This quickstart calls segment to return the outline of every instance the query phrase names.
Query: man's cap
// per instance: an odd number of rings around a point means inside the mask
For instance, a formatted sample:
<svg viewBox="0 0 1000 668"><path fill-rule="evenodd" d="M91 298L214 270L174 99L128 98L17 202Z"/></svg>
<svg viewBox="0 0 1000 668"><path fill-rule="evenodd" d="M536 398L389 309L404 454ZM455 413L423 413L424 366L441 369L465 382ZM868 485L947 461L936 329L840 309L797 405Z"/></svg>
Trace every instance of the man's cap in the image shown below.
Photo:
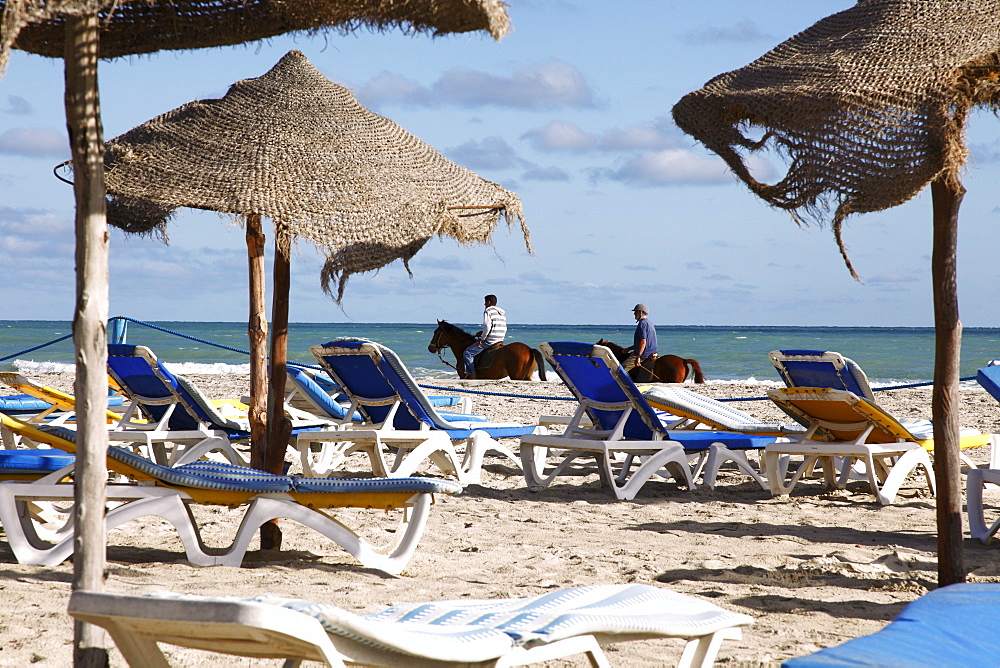
<svg viewBox="0 0 1000 668"><path fill-rule="evenodd" d="M648 306L643 303L638 303L631 311L639 311L648 315L649 311Z"/></svg>

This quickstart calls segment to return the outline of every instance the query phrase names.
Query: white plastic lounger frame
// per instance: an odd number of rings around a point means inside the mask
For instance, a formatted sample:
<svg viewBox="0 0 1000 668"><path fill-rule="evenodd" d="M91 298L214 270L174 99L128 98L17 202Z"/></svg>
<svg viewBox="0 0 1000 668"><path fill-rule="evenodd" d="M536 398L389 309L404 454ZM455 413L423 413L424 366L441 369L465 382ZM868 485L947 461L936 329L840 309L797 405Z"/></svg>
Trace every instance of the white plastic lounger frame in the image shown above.
<svg viewBox="0 0 1000 668"><path fill-rule="evenodd" d="M977 468L969 471L967 477L967 510L971 537L986 543L1000 531L1000 517L987 527L985 519L985 512L983 504L983 490L986 483L1000 484L1000 470L994 469L981 469Z"/></svg>
<svg viewBox="0 0 1000 668"><path fill-rule="evenodd" d="M107 465L112 471L145 484L107 484L107 501L115 506L106 512L106 531L148 514L162 518L175 527L191 564L240 566L258 527L273 518L293 519L334 541L366 566L397 575L407 566L426 525L433 493L457 493L461 488L453 482L416 478L347 480L308 479L280 476L223 463L197 462L174 468L161 466L114 446L108 450ZM0 520L9 544L20 564L58 565L72 554L75 542L72 519L55 531L39 531L29 507L31 503L54 501L64 504L74 500L74 484L57 482L73 469L72 465L33 482L0 482ZM227 548L210 548L205 545L189 505L247 506L232 544ZM332 514L343 508L399 510L400 520L389 546L374 546ZM3 424L14 431L71 453L75 451L75 431L52 427L51 433L1 414Z"/></svg>
<svg viewBox="0 0 1000 668"><path fill-rule="evenodd" d="M829 488L844 488L852 472L854 460L863 463L865 476L873 493L883 505L892 504L901 485L909 474L923 468L928 489L934 493L934 478L930 455L897 420L867 400L850 392L825 388L784 388L768 391L768 396L787 413L800 415L809 425L808 432L792 441L768 445L765 450L765 467L772 494L787 496L795 485L819 463L823 466L825 482ZM782 474L782 457L801 455L805 459L787 480ZM835 464L835 458L844 458L843 462ZM988 443L990 436L984 435Z"/></svg>
<svg viewBox="0 0 1000 668"><path fill-rule="evenodd" d="M539 347L546 359L567 385L578 401L578 406L565 431L559 435L537 434L522 437L520 451L526 483L530 491L539 491L547 487L577 459L586 456L595 457L602 484L611 488L618 500L633 500L639 491L654 475L669 475L691 489L694 485L692 472L685 451L679 444L663 439L662 432L655 432L647 426L645 439L627 440L625 436L626 427L635 416L635 398L641 396L609 350L599 346L565 343L542 343ZM565 368L565 357L586 359L585 367L603 383L616 372L629 383L636 397L628 396L624 387L614 393L621 399L613 402L598 401L587 396L591 388L580 389L574 381L574 374ZM602 429L589 414L593 411L616 416L614 427ZM545 470L547 456L550 450L563 452L562 460L549 470ZM659 420L649 408L650 416L639 413L643 420ZM633 471L632 463L636 456L641 463ZM619 455L626 456L624 465L616 462ZM625 382L616 376L613 382ZM592 362L593 370L586 366Z"/></svg>
<svg viewBox="0 0 1000 668"><path fill-rule="evenodd" d="M305 659L331 666L359 665L419 668L520 666L583 653L595 667L611 666L600 645L641 639L678 638L687 642L677 666L711 667L723 640L742 638L740 627L752 623L752 617L724 610L707 601L646 585L603 585L559 590L531 598L490 600L464 600L401 604L373 614L358 615L331 606L264 595L253 599L213 598L158 592L146 598L76 590L70 597L69 611L76 619L107 628L130 666L160 668L169 666L157 643L249 657L287 659L285 666L296 666Z"/></svg>
<svg viewBox="0 0 1000 668"><path fill-rule="evenodd" d="M428 460L446 474L455 476L462 485L480 482L484 454L491 449L498 452L519 468L521 463L515 454L497 438L516 437L540 428L511 423L489 423L481 416L465 416L437 410L426 397L402 362L392 350L375 342L361 339L339 339L310 349L317 361L352 401L346 415L361 414L367 422L359 424L346 418L332 429L306 432L299 435L295 444L306 472L330 471L340 466L347 456L360 451L368 455L375 476L411 476L422 463ZM455 445L463 445L465 451L460 455Z"/></svg>

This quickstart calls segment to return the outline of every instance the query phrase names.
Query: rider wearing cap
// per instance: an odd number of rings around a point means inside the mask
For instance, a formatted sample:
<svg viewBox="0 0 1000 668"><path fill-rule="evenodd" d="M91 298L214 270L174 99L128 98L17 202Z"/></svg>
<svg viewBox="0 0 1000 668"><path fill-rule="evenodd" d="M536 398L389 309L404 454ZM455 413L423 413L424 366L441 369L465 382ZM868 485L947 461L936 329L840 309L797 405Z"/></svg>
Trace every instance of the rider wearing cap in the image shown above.
<svg viewBox="0 0 1000 668"><path fill-rule="evenodd" d="M656 359L657 353L657 340L655 327L648 317L649 310L646 304L638 302L632 310L637 324L635 329L633 346L625 349L632 354L621 363L626 372L638 365L650 371L652 365L646 362Z"/></svg>

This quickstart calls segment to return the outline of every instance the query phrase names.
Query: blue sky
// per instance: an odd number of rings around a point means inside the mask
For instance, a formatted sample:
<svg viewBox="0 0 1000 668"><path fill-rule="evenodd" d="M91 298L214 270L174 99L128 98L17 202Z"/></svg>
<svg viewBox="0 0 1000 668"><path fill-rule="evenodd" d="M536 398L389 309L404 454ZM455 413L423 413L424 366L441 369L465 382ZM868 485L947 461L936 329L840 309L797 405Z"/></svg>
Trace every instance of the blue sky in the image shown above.
<svg viewBox="0 0 1000 668"><path fill-rule="evenodd" d="M646 302L657 325L754 325L933 326L930 269L931 207L929 191L891 211L851 218L844 235L862 284L851 279L827 227L798 228L786 213L769 208L727 172L721 160L675 128L669 110L680 97L722 72L740 67L821 18L854 4L850 0L550 1L509 0L513 32L498 43L484 36L412 37L400 32L284 37L242 47L159 54L100 63L100 80L105 136L110 138L190 100L221 97L236 80L263 75L290 49L300 49L324 75L354 91L362 104L395 121L457 162L519 194L536 253L528 255L517 231L498 228L492 245L465 247L450 240L431 240L412 262L412 279L399 263L349 280L342 310L319 289L320 259L309 243L300 245L292 260L291 320L313 322L389 322L478 321L483 293L496 292L512 323L628 324L634 302ZM52 167L68 157L63 110L63 62L16 52L0 85L0 262L5 274L1 319L72 319L74 298L72 189L52 176ZM169 245L112 231L110 313L148 320L246 320L247 306L246 250L242 230L215 213L184 210L171 224ZM960 215L959 281L961 318L966 326L1000 326L997 304L1000 269L990 242L1000 216L1000 119L977 111L968 127L971 158L964 180L968 191ZM780 174L781 164L761 162L758 173Z"/></svg>

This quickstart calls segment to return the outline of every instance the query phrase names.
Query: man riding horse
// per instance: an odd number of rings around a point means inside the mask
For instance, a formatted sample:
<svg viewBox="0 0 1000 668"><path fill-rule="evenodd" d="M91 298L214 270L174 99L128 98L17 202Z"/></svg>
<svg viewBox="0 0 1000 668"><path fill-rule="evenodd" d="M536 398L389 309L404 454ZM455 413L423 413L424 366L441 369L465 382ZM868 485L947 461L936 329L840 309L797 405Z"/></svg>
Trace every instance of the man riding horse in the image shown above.
<svg viewBox="0 0 1000 668"><path fill-rule="evenodd" d="M637 324L635 329L633 346L626 349L632 354L624 360L622 364L623 368L633 376L632 369L638 367L644 370L645 374L639 374L642 381L647 382L651 380L653 365L657 357L658 348L655 328L648 316L649 310L647 305L643 303L637 303L633 309L633 314Z"/></svg>
<svg viewBox="0 0 1000 668"><path fill-rule="evenodd" d="M497 296L490 294L484 297L485 306L482 330L476 342L466 348L463 354L466 379L476 379L474 359L477 354L497 344L502 344L507 330L506 318L504 310L497 306Z"/></svg>

